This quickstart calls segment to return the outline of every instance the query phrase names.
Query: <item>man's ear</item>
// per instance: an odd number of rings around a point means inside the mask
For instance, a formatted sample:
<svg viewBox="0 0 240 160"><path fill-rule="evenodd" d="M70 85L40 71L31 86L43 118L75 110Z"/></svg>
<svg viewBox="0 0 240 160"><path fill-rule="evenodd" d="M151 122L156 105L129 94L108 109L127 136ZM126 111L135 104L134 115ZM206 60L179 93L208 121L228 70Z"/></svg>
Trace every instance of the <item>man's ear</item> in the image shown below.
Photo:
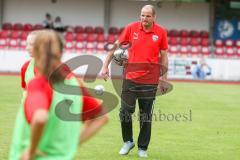
<svg viewBox="0 0 240 160"><path fill-rule="evenodd" d="M156 19L157 17L155 13L154 18L154 22L156 22Z"/></svg>

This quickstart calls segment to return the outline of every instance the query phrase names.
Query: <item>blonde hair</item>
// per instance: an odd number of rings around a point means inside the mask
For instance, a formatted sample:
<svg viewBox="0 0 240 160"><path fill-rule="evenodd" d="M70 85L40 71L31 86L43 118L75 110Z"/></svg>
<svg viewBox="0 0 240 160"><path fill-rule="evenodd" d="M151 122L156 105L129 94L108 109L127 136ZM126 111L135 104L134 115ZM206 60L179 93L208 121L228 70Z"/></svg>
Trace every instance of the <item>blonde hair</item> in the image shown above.
<svg viewBox="0 0 240 160"><path fill-rule="evenodd" d="M40 33L42 33L40 32L44 30L34 30L36 31L32 31L28 33L27 38L27 39L32 36L35 38L36 35Z"/></svg>
<svg viewBox="0 0 240 160"><path fill-rule="evenodd" d="M36 30L29 32L28 36L29 35L38 35L36 34L42 31L43 30Z"/></svg>
<svg viewBox="0 0 240 160"><path fill-rule="evenodd" d="M35 65L39 71L41 75L42 75L46 78L49 78L51 75L51 82L55 83L56 82L63 80L64 76L59 72L54 72L58 67L61 63L61 59L63 50L63 43L59 34L52 30L43 30L41 31L36 33L36 37L34 46L33 50L33 54L35 59Z"/></svg>

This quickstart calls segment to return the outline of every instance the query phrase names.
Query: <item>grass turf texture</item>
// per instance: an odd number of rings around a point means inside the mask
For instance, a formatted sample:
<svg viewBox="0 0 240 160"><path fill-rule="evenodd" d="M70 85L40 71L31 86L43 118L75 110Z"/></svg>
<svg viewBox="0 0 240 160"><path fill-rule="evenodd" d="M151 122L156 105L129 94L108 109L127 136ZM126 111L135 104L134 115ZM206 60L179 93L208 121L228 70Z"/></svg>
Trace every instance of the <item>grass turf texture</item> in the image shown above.
<svg viewBox="0 0 240 160"><path fill-rule="evenodd" d="M151 142L148 150L149 160L213 160L240 160L240 116L240 86L236 85L203 84L195 83L173 83L174 87L173 91L166 95L157 98L154 111L155 116L153 121ZM118 115L119 106L109 114L110 121L97 136L81 146L78 150L75 159L92 160L113 160L128 159L135 160L139 159L137 155L137 146L126 156L120 156L118 153L122 145L120 125ZM9 147L11 140L12 133L18 105L21 97L20 78L13 76L0 76L0 160L4 160L8 158ZM110 81L106 82L102 80L98 80L94 83L88 84L92 89L97 84L103 84L106 90L114 92L111 85ZM134 118L134 140L137 141L139 126L138 118ZM179 115L179 114L188 118L187 120L183 118L172 120L172 115ZM160 113L168 116L169 120L160 117ZM135 114L137 116L138 110L137 108ZM192 119L190 121L190 109Z"/></svg>

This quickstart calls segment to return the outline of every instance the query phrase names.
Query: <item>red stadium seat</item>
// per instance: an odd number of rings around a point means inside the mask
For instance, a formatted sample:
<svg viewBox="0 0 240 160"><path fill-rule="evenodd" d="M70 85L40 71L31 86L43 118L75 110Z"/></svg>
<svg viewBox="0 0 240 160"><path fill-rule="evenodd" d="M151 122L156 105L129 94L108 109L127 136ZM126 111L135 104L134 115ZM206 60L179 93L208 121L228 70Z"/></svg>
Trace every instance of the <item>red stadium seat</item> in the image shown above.
<svg viewBox="0 0 240 160"><path fill-rule="evenodd" d="M74 40L74 33L70 32L67 32L65 35L65 51L68 52L73 52L75 43Z"/></svg>
<svg viewBox="0 0 240 160"><path fill-rule="evenodd" d="M202 30L201 32L200 30L200 37L203 38L209 38L209 32L207 31Z"/></svg>
<svg viewBox="0 0 240 160"><path fill-rule="evenodd" d="M65 40L68 41L73 41L74 39L74 33L70 32L67 32L65 35Z"/></svg>
<svg viewBox="0 0 240 160"><path fill-rule="evenodd" d="M8 41L8 48L13 49L18 49L19 47L19 41L20 33L17 31L13 31L11 35L10 36L9 40Z"/></svg>
<svg viewBox="0 0 240 160"><path fill-rule="evenodd" d="M104 32L104 28L99 26L98 26L94 28L94 33L97 34L103 34Z"/></svg>
<svg viewBox="0 0 240 160"><path fill-rule="evenodd" d="M185 46L180 46L180 55L188 55L189 53L189 49L187 45L183 45Z"/></svg>
<svg viewBox="0 0 240 160"><path fill-rule="evenodd" d="M96 44L96 51L99 53L103 53L105 51L104 46L105 46L105 42L100 42Z"/></svg>
<svg viewBox="0 0 240 160"><path fill-rule="evenodd" d="M94 53L96 50L96 42L87 42L86 45L86 52L89 53Z"/></svg>
<svg viewBox="0 0 240 160"><path fill-rule="evenodd" d="M12 31L9 36L9 38L13 39L17 39L20 38L20 37L22 33L23 32L17 31Z"/></svg>
<svg viewBox="0 0 240 160"><path fill-rule="evenodd" d="M5 30L12 30L13 27L11 23L5 23L2 25L2 29Z"/></svg>
<svg viewBox="0 0 240 160"><path fill-rule="evenodd" d="M98 36L97 34L96 41L99 42L105 42L106 39L104 35L103 34L99 34Z"/></svg>
<svg viewBox="0 0 240 160"><path fill-rule="evenodd" d="M222 47L224 44L223 40L219 39L217 39L216 41L215 39L214 45L217 47Z"/></svg>
<svg viewBox="0 0 240 160"><path fill-rule="evenodd" d="M96 39L96 38L94 34L89 34L88 36L87 34L86 41L87 41L86 46L86 52L91 53L95 52L96 48L96 41L95 43Z"/></svg>
<svg viewBox="0 0 240 160"><path fill-rule="evenodd" d="M195 38L199 38L200 37L200 33L199 32L195 30L191 30L189 34L190 37Z"/></svg>
<svg viewBox="0 0 240 160"><path fill-rule="evenodd" d="M239 59L240 57L240 47L237 47L236 50L236 54Z"/></svg>
<svg viewBox="0 0 240 160"><path fill-rule="evenodd" d="M189 36L189 32L187 30L183 29L184 30L180 30L179 36L182 38L185 38Z"/></svg>
<svg viewBox="0 0 240 160"><path fill-rule="evenodd" d="M10 35L9 36L8 44L8 48L13 49L17 49L19 46L19 37L21 36L21 32L17 31L12 31Z"/></svg>
<svg viewBox="0 0 240 160"><path fill-rule="evenodd" d="M96 46L96 52L99 53L104 53L105 51L105 47L104 49L105 43L97 43Z"/></svg>
<svg viewBox="0 0 240 160"><path fill-rule="evenodd" d="M4 30L0 32L0 48L3 49L7 48L8 42L9 31L8 30Z"/></svg>
<svg viewBox="0 0 240 160"><path fill-rule="evenodd" d="M44 29L44 26L41 24L36 24L34 25L33 26L33 30L39 30Z"/></svg>
<svg viewBox="0 0 240 160"><path fill-rule="evenodd" d="M78 33L84 33L84 28L81 26L76 26L74 29L75 32Z"/></svg>
<svg viewBox="0 0 240 160"><path fill-rule="evenodd" d="M84 42L76 42L76 44L75 48L76 52L80 53L85 52L86 47L86 43Z"/></svg>
<svg viewBox="0 0 240 160"><path fill-rule="evenodd" d="M23 31L21 35L18 37L20 37L19 48L20 49L24 50L26 47L26 43L27 45L26 41L27 37L29 33L30 32L24 31Z"/></svg>
<svg viewBox="0 0 240 160"><path fill-rule="evenodd" d="M236 56L235 48L232 46L227 46L225 49L225 56L230 58Z"/></svg>
<svg viewBox="0 0 240 160"><path fill-rule="evenodd" d="M111 34L107 36L107 41L108 43L112 43L116 41L116 36L112 34Z"/></svg>
<svg viewBox="0 0 240 160"><path fill-rule="evenodd" d="M236 39L235 45L236 47L240 47L240 39L238 39L237 41Z"/></svg>
<svg viewBox="0 0 240 160"><path fill-rule="evenodd" d="M200 43L201 47L201 51L202 55L204 55L206 57L210 56L210 50L209 43L209 39L207 38L201 38Z"/></svg>
<svg viewBox="0 0 240 160"><path fill-rule="evenodd" d="M236 54L239 59L240 57L240 39L236 40L235 44L236 48Z"/></svg>
<svg viewBox="0 0 240 160"><path fill-rule="evenodd" d="M66 40L65 45L65 52L73 52L75 48L75 42L72 40Z"/></svg>
<svg viewBox="0 0 240 160"><path fill-rule="evenodd" d="M181 38L180 41L180 55L188 55L189 53L189 49L188 45L189 43L188 38Z"/></svg>
<svg viewBox="0 0 240 160"><path fill-rule="evenodd" d="M9 36L11 32L11 31L6 30L2 30L0 33L0 38L5 38L6 40Z"/></svg>
<svg viewBox="0 0 240 160"><path fill-rule="evenodd" d="M178 38L176 37L169 37L169 44L172 45L177 45L178 43Z"/></svg>
<svg viewBox="0 0 240 160"><path fill-rule="evenodd" d="M23 31L20 36L21 41L22 40L26 40L29 33L30 32L24 31Z"/></svg>
<svg viewBox="0 0 240 160"><path fill-rule="evenodd" d="M170 45L169 49L169 53L172 54L178 54L179 53L179 49L178 45Z"/></svg>
<svg viewBox="0 0 240 160"><path fill-rule="evenodd" d="M90 34L94 33L94 30L92 26L86 26L84 29L84 33Z"/></svg>
<svg viewBox="0 0 240 160"><path fill-rule="evenodd" d="M6 49L8 47L7 42L8 42L7 39L1 39L0 37L0 49Z"/></svg>
<svg viewBox="0 0 240 160"><path fill-rule="evenodd" d="M84 34L78 33L76 35L76 43L75 48L76 52L84 52L85 50L85 38Z"/></svg>
<svg viewBox="0 0 240 160"><path fill-rule="evenodd" d="M92 42L96 41L96 37L95 34L88 34L86 38L87 43L88 42Z"/></svg>
<svg viewBox="0 0 240 160"><path fill-rule="evenodd" d="M13 30L15 30L22 31L23 29L23 25L20 23L15 23L13 26Z"/></svg>
<svg viewBox="0 0 240 160"><path fill-rule="evenodd" d="M170 30L169 31L169 37L178 37L179 35L179 34L178 30L174 29Z"/></svg>
<svg viewBox="0 0 240 160"><path fill-rule="evenodd" d="M85 37L84 34L78 33L76 35L76 41L85 41Z"/></svg>
<svg viewBox="0 0 240 160"><path fill-rule="evenodd" d="M207 38L203 38L200 40L200 44L203 46L209 46L209 39Z"/></svg>
<svg viewBox="0 0 240 160"><path fill-rule="evenodd" d="M183 46L187 46L189 43L188 38L181 38L180 41L180 45Z"/></svg>
<svg viewBox="0 0 240 160"><path fill-rule="evenodd" d="M85 52L85 46L86 46L85 42L79 41L77 43L76 41L75 50L75 51L81 53L81 52Z"/></svg>
<svg viewBox="0 0 240 160"><path fill-rule="evenodd" d="M219 46L215 47L215 56L218 57L223 57L224 53L224 47L222 46Z"/></svg>
<svg viewBox="0 0 240 160"><path fill-rule="evenodd" d="M19 39L9 39L8 44L8 48L11 49L18 49L20 44L19 43Z"/></svg>
<svg viewBox="0 0 240 160"><path fill-rule="evenodd" d="M230 39L229 39L225 41L225 46L231 47L234 46L234 41Z"/></svg>
<svg viewBox="0 0 240 160"><path fill-rule="evenodd" d="M190 43L191 46L198 46L199 44L199 39L197 38L191 38L189 43Z"/></svg>
<svg viewBox="0 0 240 160"><path fill-rule="evenodd" d="M20 40L19 45L19 49L23 50L27 49L26 48L27 43L26 40Z"/></svg>
<svg viewBox="0 0 240 160"><path fill-rule="evenodd" d="M32 24L26 23L28 24L24 24L23 26L23 30L26 31L32 31L33 29L33 28Z"/></svg>
<svg viewBox="0 0 240 160"><path fill-rule="evenodd" d="M207 56L211 55L210 54L210 47L208 46L202 46L201 51L202 55Z"/></svg>
<svg viewBox="0 0 240 160"><path fill-rule="evenodd" d="M119 30L117 27L110 27L108 32L109 34L113 34L114 35L119 34L120 31Z"/></svg>
<svg viewBox="0 0 240 160"><path fill-rule="evenodd" d="M102 34L98 35L97 34L96 40L97 42L96 47L96 51L99 53L103 53L104 51L104 47L106 39L104 35Z"/></svg>
<svg viewBox="0 0 240 160"><path fill-rule="evenodd" d="M200 55L201 53L201 47L196 45L194 46L190 46L190 54L196 56L196 55Z"/></svg>

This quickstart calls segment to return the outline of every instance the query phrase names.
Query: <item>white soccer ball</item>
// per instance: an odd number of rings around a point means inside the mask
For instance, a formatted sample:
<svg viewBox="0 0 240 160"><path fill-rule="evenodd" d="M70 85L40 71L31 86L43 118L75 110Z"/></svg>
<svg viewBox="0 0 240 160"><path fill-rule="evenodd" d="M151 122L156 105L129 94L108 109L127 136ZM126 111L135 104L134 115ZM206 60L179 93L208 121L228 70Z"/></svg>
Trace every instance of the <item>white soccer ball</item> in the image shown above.
<svg viewBox="0 0 240 160"><path fill-rule="evenodd" d="M96 85L94 89L95 89L95 93L98 95L102 95L104 91L104 86L102 85Z"/></svg>
<svg viewBox="0 0 240 160"><path fill-rule="evenodd" d="M123 65L123 61L127 61L128 57L128 50L126 50L128 49L124 50L120 48L116 50L115 51L113 54L113 59L116 64L122 66Z"/></svg>

